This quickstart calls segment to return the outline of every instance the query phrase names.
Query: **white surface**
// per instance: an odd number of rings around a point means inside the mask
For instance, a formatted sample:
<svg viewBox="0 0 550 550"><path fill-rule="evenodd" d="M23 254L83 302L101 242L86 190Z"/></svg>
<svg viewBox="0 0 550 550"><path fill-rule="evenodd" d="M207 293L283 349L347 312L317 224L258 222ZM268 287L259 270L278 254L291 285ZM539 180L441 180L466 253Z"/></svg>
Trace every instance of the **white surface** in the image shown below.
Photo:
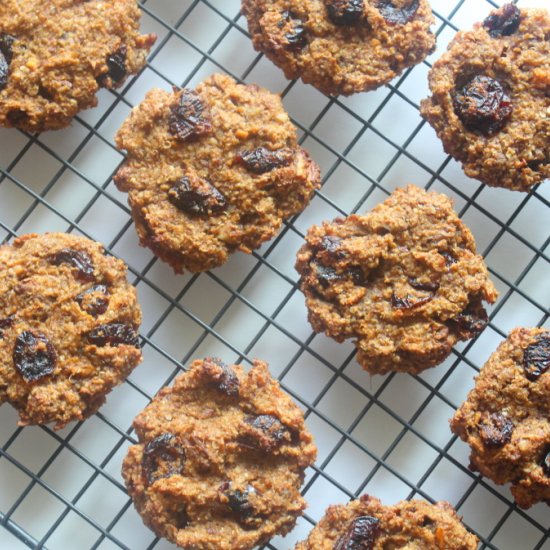
<svg viewBox="0 0 550 550"><path fill-rule="evenodd" d="M512 507L509 491L467 473L468 447L451 437L447 420L472 386L474 375L508 330L517 325L539 325L550 302L548 229L550 190L547 182L532 196L484 187L466 178L454 160L448 163L430 187L452 196L461 215L473 231L501 294L491 326L472 344L462 344L463 361L454 353L444 364L415 378L405 375L371 378L356 365L351 343L339 344L311 332L293 264L304 233L310 225L355 210L365 212L396 187L412 182L425 187L447 159L431 128L420 119L416 105L427 93L427 64L412 69L394 94L389 87L332 102L310 86L294 83L284 96L285 105L296 122L309 132L303 143L322 167L326 183L307 209L275 239L252 256L235 254L227 265L208 274L177 276L138 245L124 197L109 179L123 157L112 148L113 135L130 110L153 85L168 89L173 83L193 85L222 66L237 76L281 92L290 85L276 67L252 50L237 0L180 1L146 0L143 27L160 35L147 70L124 88L124 99L103 90L98 108L83 113L68 130L40 135L33 141L18 131L0 129L0 222L17 233L74 229L103 242L129 263L144 311L145 359L126 383L113 392L99 415L78 426L72 424L57 434L46 428L16 429L16 415L8 404L0 408L0 443L6 456L0 457L0 511L29 536L49 549L78 550L88 548L173 548L146 529L122 489L120 467L132 419L175 371L177 362L214 354L228 362L256 357L266 358L286 389L301 401L320 450L316 468L307 473L308 513L286 539L274 539L271 548L286 549L305 536L328 504L347 501L352 494L370 492L388 503L419 494L456 503L467 524L501 550L550 548L550 542L541 543L549 515L545 504L522 513ZM479 0L466 0L450 21L462 29L485 16L490 4ZM0 549L25 548L0 524ZM438 14L448 17L458 3L447 0L431 0ZM445 26L433 62L455 32ZM542 6L547 0L520 1L520 6ZM169 32L156 18L177 27L178 35ZM524 518L538 521L538 529Z"/></svg>

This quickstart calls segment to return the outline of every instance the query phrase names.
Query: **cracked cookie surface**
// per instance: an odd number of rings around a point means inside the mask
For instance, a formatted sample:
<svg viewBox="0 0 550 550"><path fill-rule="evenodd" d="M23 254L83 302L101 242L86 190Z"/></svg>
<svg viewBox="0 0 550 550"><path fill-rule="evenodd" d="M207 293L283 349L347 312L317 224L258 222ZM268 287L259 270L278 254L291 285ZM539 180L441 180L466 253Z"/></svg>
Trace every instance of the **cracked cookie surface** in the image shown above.
<svg viewBox="0 0 550 550"><path fill-rule="evenodd" d="M429 29L434 20L428 0L242 0L242 10L246 18L255 49L262 52L284 71L286 77L290 79L300 78L327 94L350 94L374 89L390 81L408 67L419 63L435 49L435 38Z"/></svg>
<svg viewBox="0 0 550 550"><path fill-rule="evenodd" d="M477 377L474 387L451 421L451 429L471 447L470 467L499 484L511 482L511 491L518 505L527 508L541 501L550 505L550 331L542 328L515 328L488 360Z"/></svg>
<svg viewBox="0 0 550 550"><path fill-rule="evenodd" d="M0 126L13 126L31 132L38 132L66 127L79 111L97 105L96 94L101 87L114 88L122 85L128 75L137 73L145 64L146 55L157 37L139 34L140 11L136 0L24 0L3 0L0 4Z"/></svg>
<svg viewBox="0 0 550 550"><path fill-rule="evenodd" d="M117 134L116 141L118 148L127 150L127 159L114 178L119 190L126 191L141 244L150 248L157 256L171 265L175 271L203 271L222 265L233 251L251 252L278 232L283 220L303 210L320 182L319 168L297 143L296 131L283 107L279 96L255 85L242 85L224 75L214 75L193 89L176 90L172 93L153 89L141 104L134 109Z"/></svg>
<svg viewBox="0 0 550 550"><path fill-rule="evenodd" d="M525 9L509 4L492 12L483 22L474 24L473 30L459 32L451 42L448 49L434 65L429 74L429 83L432 96L421 103L421 113L432 126L441 140L446 152L462 163L466 175L492 186L521 191L527 191L550 176L550 14L545 9Z"/></svg>
<svg viewBox="0 0 550 550"><path fill-rule="evenodd" d="M173 387L162 389L147 408L135 418L134 425L140 443L129 448L122 470L128 492L143 520L159 536L164 537L181 547L202 550L246 550L265 543L277 534L283 535L290 531L306 506L300 492L305 469L315 461L316 449L305 426L302 412L282 390L269 373L266 362L256 361L248 374L239 366L225 364L218 359L195 360L188 372L176 378Z"/></svg>
<svg viewBox="0 0 550 550"><path fill-rule="evenodd" d="M307 540L297 544L294 550L382 550L397 548L421 550L475 550L479 544L477 538L466 530L452 506L446 502L431 503L421 500L402 501L390 506L385 506L375 497L366 495L346 505L333 505L329 507L318 524L311 532Z"/></svg>
<svg viewBox="0 0 550 550"><path fill-rule="evenodd" d="M85 238L61 233L52 233L42 235L30 234L15 239L12 244L0 246L0 403L9 402L19 411L21 425L54 423L57 430L73 420L83 420L95 412L105 401L106 394L123 381L142 359L137 332L142 319L134 287L127 281L125 263L105 255L102 245Z"/></svg>
<svg viewBox="0 0 550 550"><path fill-rule="evenodd" d="M483 330L488 320L482 301L493 303L497 295L482 257L476 253L473 236L453 210L451 200L446 196L411 186L394 191L390 197L365 215L354 215L310 228L306 237L306 242L298 252L296 268L300 275L300 288L305 295L309 321L315 331L322 332L338 341L354 338L357 351L357 362L371 374L382 374L392 371L416 373L440 363L449 355L453 344L473 337Z"/></svg>

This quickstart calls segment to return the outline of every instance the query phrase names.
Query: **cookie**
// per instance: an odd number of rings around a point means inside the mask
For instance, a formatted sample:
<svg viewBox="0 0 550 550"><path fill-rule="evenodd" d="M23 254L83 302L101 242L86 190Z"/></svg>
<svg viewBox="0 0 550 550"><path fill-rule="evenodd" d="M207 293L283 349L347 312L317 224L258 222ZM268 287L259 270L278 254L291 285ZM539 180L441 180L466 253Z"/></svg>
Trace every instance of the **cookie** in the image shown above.
<svg viewBox="0 0 550 550"><path fill-rule="evenodd" d="M435 50L435 38L429 27L435 22L428 0L242 0L242 13L246 16L255 49L262 52L282 70L288 79L300 78L326 94L334 95L341 94L346 95L374 89L392 80L406 68L419 63Z"/></svg>
<svg viewBox="0 0 550 550"><path fill-rule="evenodd" d="M466 175L492 186L525 192L550 176L550 41L550 16L547 10L519 8L512 3L490 13L482 23L475 24L473 30L458 33L449 45L448 50L433 66L429 74L429 83L432 96L421 103L421 113L434 128L447 153L462 163Z"/></svg>
<svg viewBox="0 0 550 550"><path fill-rule="evenodd" d="M432 504L422 500L401 501L391 506L385 506L375 497L366 495L346 505L333 505L328 508L324 516L310 534L307 540L296 545L295 550L383 550L396 548L436 550L476 550L478 545L477 537L467 531L461 522L455 511L449 503L443 502Z"/></svg>
<svg viewBox="0 0 550 550"><path fill-rule="evenodd" d="M290 531L305 508L305 503L299 491L304 479L304 470L314 462L317 451L305 426L302 412L280 388L278 383L270 376L266 362L255 361L252 369L246 374L240 366L225 364L218 359L195 360L188 372L176 378L173 387L162 389L147 408L135 418L134 425L140 443L129 448L122 470L128 492L143 520L158 536L164 537L181 547L199 550L246 550L265 543L276 534L283 535Z"/></svg>
<svg viewBox="0 0 550 550"><path fill-rule="evenodd" d="M451 421L451 430L471 447L470 468L500 484L511 482L511 490L517 504L525 509L541 501L550 504L550 332L542 328L518 328L513 330L486 362L466 400L458 410Z"/></svg>
<svg viewBox="0 0 550 550"><path fill-rule="evenodd" d="M0 403L9 402L19 411L21 425L55 423L55 429L60 429L71 421L84 419L95 413L104 402L106 394L123 381L142 359L137 332L142 317L136 298L136 291L127 281L125 264L120 260L106 256L101 245L85 238L62 233L50 233L42 235L31 234L15 239L13 243L0 246Z"/></svg>
<svg viewBox="0 0 550 550"><path fill-rule="evenodd" d="M1 0L0 5L0 126L16 127L31 132L39 132L67 127L78 111L97 105L96 94L100 88L115 88L121 86L129 74L135 74L144 66L147 53L157 38L153 35L139 35L140 11L136 0L99 0L86 1L64 0Z"/></svg>
<svg viewBox="0 0 550 550"><path fill-rule="evenodd" d="M358 363L371 374L383 374L393 370L416 373L440 363L450 354L452 346L458 341L470 339L483 330L488 320L482 301L493 303L497 296L482 257L476 253L473 236L456 214L448 197L411 186L394 191L390 197L366 215L354 215L310 228L306 237L306 242L298 252L296 268L300 275L300 287L305 295L310 322L315 332L322 332L340 342L351 338L355 339Z"/></svg>
<svg viewBox="0 0 550 550"><path fill-rule="evenodd" d="M255 85L242 85L224 75L213 75L194 89L175 89L172 93L157 89L153 89L123 124L116 137L117 146L128 152L126 161L114 178L119 190L126 191L141 244L150 248L157 256L171 265L176 272L188 271L200 272L222 265L233 251L251 252L278 232L283 220L303 210L320 182L319 168L297 143L296 131L283 107L279 96Z"/></svg>

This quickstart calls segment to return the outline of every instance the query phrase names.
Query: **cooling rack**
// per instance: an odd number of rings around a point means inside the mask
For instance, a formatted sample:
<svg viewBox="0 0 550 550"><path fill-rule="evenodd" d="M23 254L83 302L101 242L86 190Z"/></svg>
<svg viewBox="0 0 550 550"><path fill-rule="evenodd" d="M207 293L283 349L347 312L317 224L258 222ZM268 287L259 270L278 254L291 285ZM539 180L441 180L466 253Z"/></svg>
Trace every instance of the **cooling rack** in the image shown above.
<svg viewBox="0 0 550 550"><path fill-rule="evenodd" d="M468 448L448 431L448 420L473 384L473 376L510 329L519 326L549 326L550 188L546 182L528 194L489 188L465 177L458 164L445 155L432 130L419 116L418 103L427 93L427 70L459 28L468 28L499 3L488 0L431 0L437 22L438 52L378 91L343 98L328 98L311 87L285 80L281 72L252 48L237 0L142 0L143 30L159 35L145 70L118 91L101 91L98 108L80 114L69 129L34 136L14 130L0 130L0 240L34 231L70 231L102 241L110 252L130 265L130 278L137 288L145 316L141 334L145 362L111 396L96 416L55 433L48 427L16 427L16 414L8 404L0 408L0 549L175 549L144 527L125 492L120 473L121 460L134 438L130 423L137 413L194 358L212 355L247 364L255 357L266 359L286 390L304 410L319 448L318 461L308 472L303 492L310 506L290 535L273 539L266 549L288 549L305 537L330 503L338 503L367 492L389 503L411 497L450 501L481 540L480 547L505 550L550 549L548 506L538 505L527 511L515 508L508 489L468 471ZM299 129L302 142L322 167L324 184L304 213L287 222L278 236L251 255L235 254L224 267L201 275L177 275L138 245L124 195L115 189L111 178L123 158L113 145L114 134L131 109L152 86L193 85L214 72L226 72L245 82L255 82L283 95L285 105ZM292 263L310 224L369 209L396 188L410 182L445 193L453 198L458 213L471 228L501 296L490 312L490 325L476 340L457 346L445 363L418 376L398 374L371 378L356 365L352 344L338 344L311 331ZM520 0L519 7L542 6L547 0Z"/></svg>

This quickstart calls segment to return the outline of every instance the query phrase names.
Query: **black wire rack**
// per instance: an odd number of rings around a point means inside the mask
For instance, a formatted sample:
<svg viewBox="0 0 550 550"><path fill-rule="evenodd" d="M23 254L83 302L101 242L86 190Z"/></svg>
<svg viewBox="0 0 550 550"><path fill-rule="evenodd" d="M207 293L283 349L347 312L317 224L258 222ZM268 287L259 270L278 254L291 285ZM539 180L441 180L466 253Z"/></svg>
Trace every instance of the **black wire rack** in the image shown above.
<svg viewBox="0 0 550 550"><path fill-rule="evenodd" d="M250 363L253 357L266 358L285 389L304 410L319 447L318 463L308 471L303 491L310 508L287 538L276 538L265 548L286 550L305 537L329 503L343 502L367 492L389 503L410 497L450 501L480 540L480 548L550 550L548 508L541 504L527 511L515 507L508 490L468 470L468 448L449 432L447 421L473 384L473 376L513 326L549 326L550 190L542 184L527 194L491 189L465 177L457 163L445 155L431 128L418 115L419 100L427 95L426 71L458 29L468 27L499 3L488 0L433 0L439 49L431 58L377 91L348 98L329 98L298 82L287 82L277 68L253 50L237 0L142 0L143 29L159 35L144 71L118 91L102 91L98 108L82 113L68 130L31 135L13 130L0 130L0 238L5 240L32 231L71 231L103 242L109 252L128 261L131 280L137 287L145 315L141 335L145 360L93 418L56 432L48 427L17 428L15 412L7 405L0 409L0 548L96 549L127 548L131 550L174 548L145 529L126 494L119 469L127 447L135 441L131 426L133 417L194 358L217 354L226 361ZM323 168L323 186L304 213L286 222L279 235L250 256L238 253L222 268L199 275L177 275L138 245L124 195L115 189L111 178L123 158L113 145L114 132L150 87L192 86L213 72L225 72L243 82L256 82L281 93L303 142ZM310 224L369 208L409 181L453 196L458 213L472 229L500 294L487 329L475 340L457 347L445 364L416 376L397 374L371 378L356 365L352 344L338 344L311 331L293 267L295 254ZM520 6L543 6L545 0L520 0Z"/></svg>

